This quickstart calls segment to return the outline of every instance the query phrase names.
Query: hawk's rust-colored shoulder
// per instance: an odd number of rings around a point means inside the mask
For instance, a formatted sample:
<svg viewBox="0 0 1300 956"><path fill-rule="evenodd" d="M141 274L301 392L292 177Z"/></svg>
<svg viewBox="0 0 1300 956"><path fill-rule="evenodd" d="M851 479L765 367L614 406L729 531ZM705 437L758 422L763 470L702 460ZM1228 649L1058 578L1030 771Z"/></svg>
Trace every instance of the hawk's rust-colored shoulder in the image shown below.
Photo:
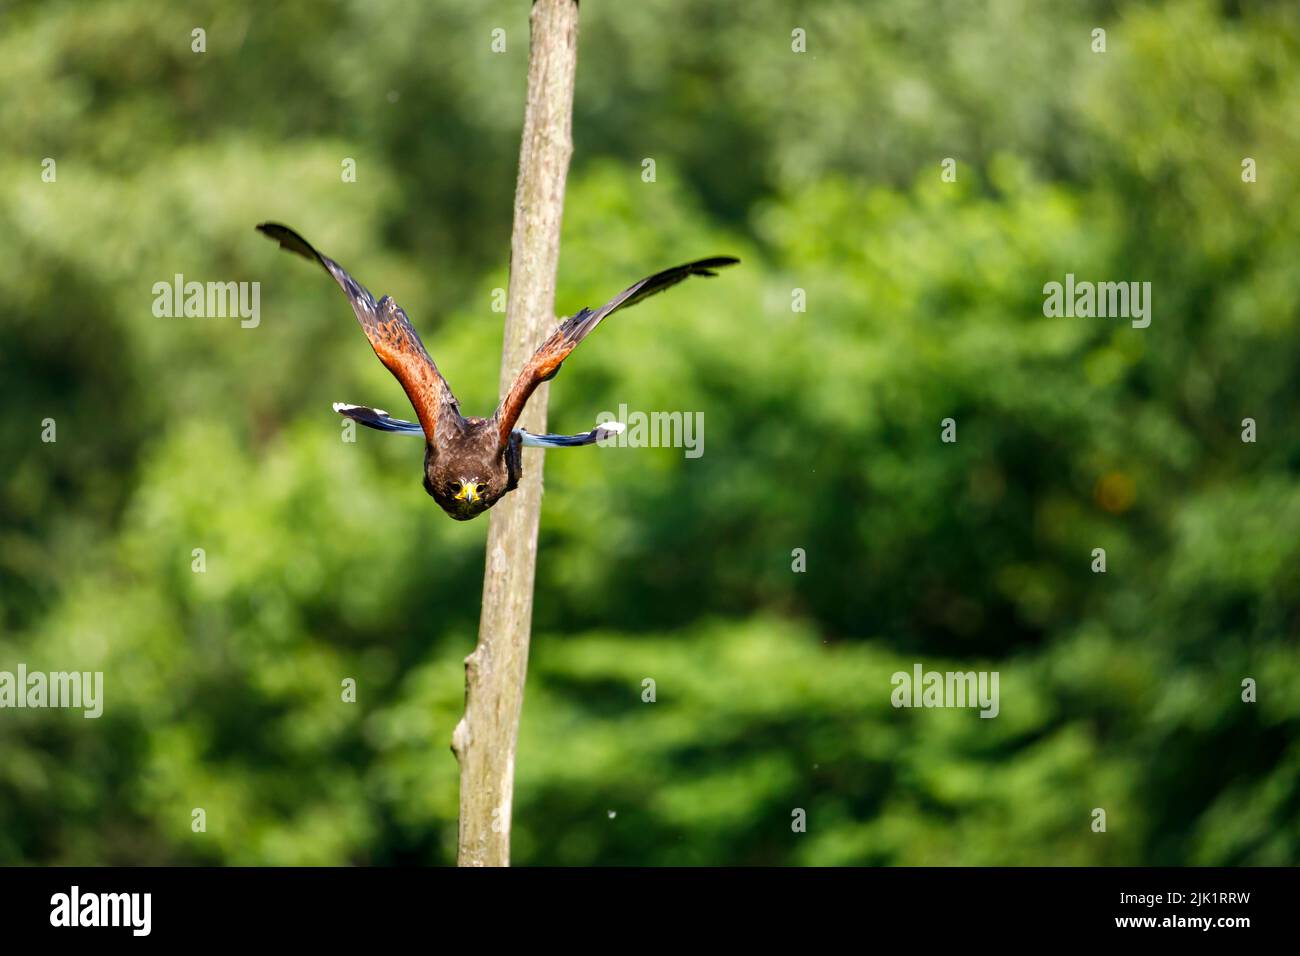
<svg viewBox="0 0 1300 956"><path fill-rule="evenodd" d="M357 282L336 262L320 253L295 231L279 223L263 223L256 226L259 231L278 242L281 247L318 263L333 277L347 295L357 319L380 360L398 380L415 410L427 438L434 442L439 421L449 415L460 418L458 403L449 385L441 375L403 309L388 295L376 300L368 290Z"/></svg>

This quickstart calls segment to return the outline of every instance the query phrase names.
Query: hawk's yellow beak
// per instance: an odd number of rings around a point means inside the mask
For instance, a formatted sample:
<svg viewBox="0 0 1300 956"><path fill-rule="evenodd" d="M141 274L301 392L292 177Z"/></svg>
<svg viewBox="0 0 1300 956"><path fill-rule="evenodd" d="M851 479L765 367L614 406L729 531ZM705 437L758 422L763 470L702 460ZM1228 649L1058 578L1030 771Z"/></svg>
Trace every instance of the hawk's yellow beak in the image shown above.
<svg viewBox="0 0 1300 956"><path fill-rule="evenodd" d="M460 489L454 496L456 500L461 500L472 504L480 499L477 491L478 483L475 481L468 482L463 479L459 479Z"/></svg>

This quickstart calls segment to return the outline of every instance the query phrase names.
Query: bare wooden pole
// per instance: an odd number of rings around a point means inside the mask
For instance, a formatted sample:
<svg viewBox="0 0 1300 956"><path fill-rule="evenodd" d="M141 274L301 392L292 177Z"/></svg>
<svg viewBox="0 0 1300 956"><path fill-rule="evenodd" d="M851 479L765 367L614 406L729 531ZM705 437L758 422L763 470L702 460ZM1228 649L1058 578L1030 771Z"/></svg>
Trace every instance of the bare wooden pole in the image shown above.
<svg viewBox="0 0 1300 956"><path fill-rule="evenodd" d="M459 866L508 866L515 756L528 656L538 529L542 491L542 450L524 449L524 475L516 491L501 501L491 512L478 644L466 660L466 711L453 734L452 747L460 766ZM554 303L566 178L572 150L572 104L576 69L578 0L535 0L531 14L531 37L526 104L514 212L510 273L499 392L503 397L521 367L555 324ZM518 424L534 433L545 432L549 386L543 385L531 398Z"/></svg>

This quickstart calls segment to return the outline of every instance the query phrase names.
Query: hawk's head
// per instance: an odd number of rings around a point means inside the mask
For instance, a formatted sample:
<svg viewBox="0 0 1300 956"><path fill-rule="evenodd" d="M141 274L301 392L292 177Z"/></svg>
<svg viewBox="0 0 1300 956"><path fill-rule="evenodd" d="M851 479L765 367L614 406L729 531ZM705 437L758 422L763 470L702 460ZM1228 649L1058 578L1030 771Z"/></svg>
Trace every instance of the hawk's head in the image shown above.
<svg viewBox="0 0 1300 956"><path fill-rule="evenodd" d="M436 482L426 478L425 485L426 490L449 515L458 520L470 520L490 508L503 495L503 490L494 488L490 480L482 480L477 477L467 478L462 477L450 481Z"/></svg>

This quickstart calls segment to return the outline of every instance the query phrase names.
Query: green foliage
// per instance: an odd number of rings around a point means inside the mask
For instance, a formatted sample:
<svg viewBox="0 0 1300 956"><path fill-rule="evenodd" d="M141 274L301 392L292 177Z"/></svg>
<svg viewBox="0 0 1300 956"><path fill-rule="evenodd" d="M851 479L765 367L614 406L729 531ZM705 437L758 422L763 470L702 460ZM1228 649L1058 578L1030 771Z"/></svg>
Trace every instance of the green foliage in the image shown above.
<svg viewBox="0 0 1300 956"><path fill-rule="evenodd" d="M744 264L620 314L584 345L552 386L550 427L584 431L602 410L703 411L705 451L593 448L548 453L532 659L518 758L514 859L523 864L1287 864L1300 855L1300 335L1299 125L1300 17L1292 4L823 3L795 14L778 2L665 2L585 7L558 309L595 305L644 273L701 255L738 253ZM104 717L59 710L0 710L0 863L424 864L454 860L457 774L447 743L463 703L462 660L475 639L486 522L450 523L420 489L420 443L365 431L345 444L332 400L406 407L329 281L252 232L264 218L290 222L369 286L403 303L470 414L495 404L501 331L491 292L504 284L527 50L527 3L170 4L18 3L0 36L0 450L0 668L104 670ZM998 670L1001 714L892 708L890 677L920 661L928 670ZM1065 277L1152 282L1153 323L1140 331L1121 319L1044 318L1041 287ZM153 316L153 284L174 276L262 282L262 322ZM1108 53L1090 52L1092 27L1107 28ZM1241 703L1242 678L1259 681L1258 703ZM193 27L207 29L208 53L189 51ZM808 53L789 51L794 27L807 30ZM958 182L940 182L943 158L957 159ZM957 420L957 444L938 440L946 417ZM42 158L57 160L57 183L41 182ZM1107 549L1107 574L1089 570L1096 547ZM1107 833L1090 831L1094 807L1107 810ZM40 442L44 418L57 420L57 443ZM339 180L344 157L357 160L357 182ZM1258 161L1258 182L1241 181L1245 156ZM357 702L340 701L342 679L356 679Z"/></svg>

